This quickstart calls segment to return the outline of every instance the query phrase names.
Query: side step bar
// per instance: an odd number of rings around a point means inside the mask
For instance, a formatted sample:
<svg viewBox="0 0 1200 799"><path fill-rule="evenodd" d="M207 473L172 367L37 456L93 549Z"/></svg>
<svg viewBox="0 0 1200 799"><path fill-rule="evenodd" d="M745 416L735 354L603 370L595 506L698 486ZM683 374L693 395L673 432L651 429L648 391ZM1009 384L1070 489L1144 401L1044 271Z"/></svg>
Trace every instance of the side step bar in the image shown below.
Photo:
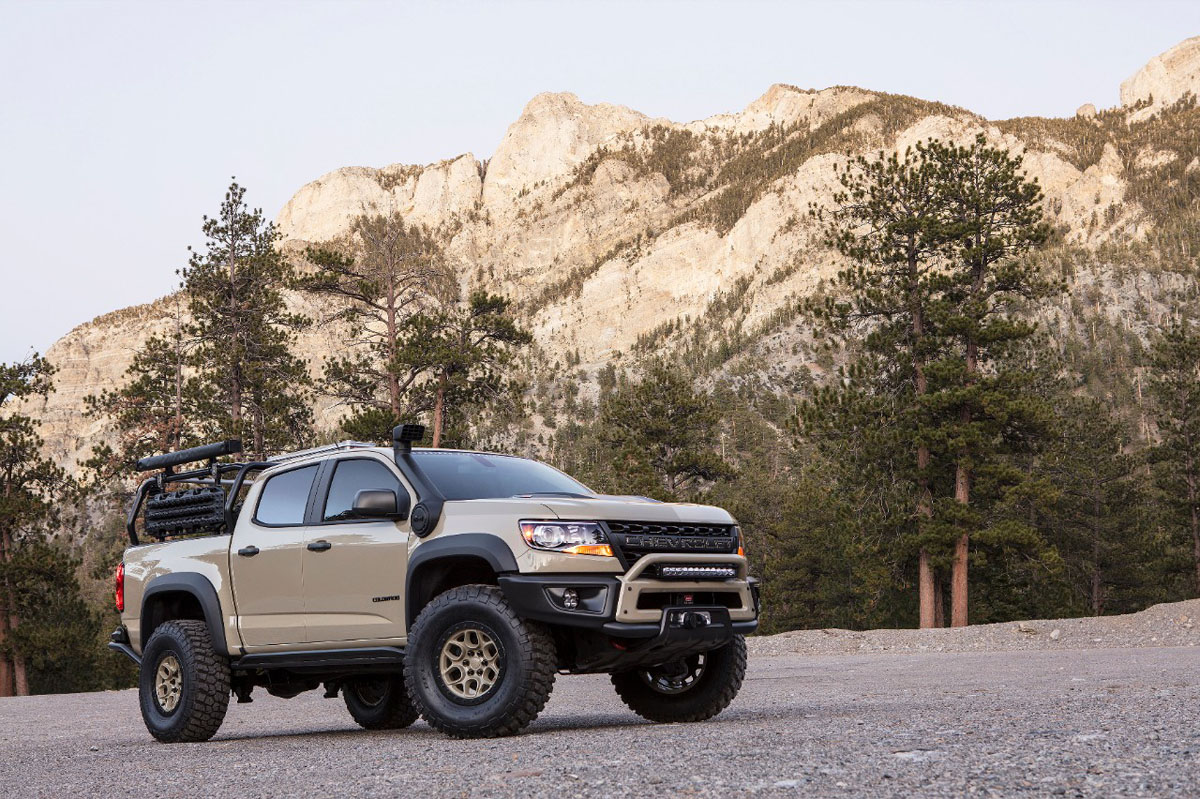
<svg viewBox="0 0 1200 799"><path fill-rule="evenodd" d="M332 650L296 651L245 655L232 661L231 666L235 671L244 671L282 669L299 672L326 672L343 670L364 671L368 670L395 671L404 664L404 649L397 647L371 647Z"/></svg>
<svg viewBox="0 0 1200 799"><path fill-rule="evenodd" d="M377 671L392 672L402 668L404 660L404 648L387 646L328 650L307 650L245 655L233 660L230 665L234 671L246 671L282 669L287 671L324 673L343 671ZM122 626L111 634L107 648L126 657L140 667L142 659L131 647L127 630Z"/></svg>

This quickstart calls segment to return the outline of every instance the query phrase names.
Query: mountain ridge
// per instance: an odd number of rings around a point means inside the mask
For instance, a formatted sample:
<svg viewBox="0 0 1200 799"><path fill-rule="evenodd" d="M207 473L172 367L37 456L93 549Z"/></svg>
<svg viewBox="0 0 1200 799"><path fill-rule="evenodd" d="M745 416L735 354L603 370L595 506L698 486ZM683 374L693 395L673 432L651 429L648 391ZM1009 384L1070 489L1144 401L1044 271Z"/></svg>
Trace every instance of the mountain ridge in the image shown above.
<svg viewBox="0 0 1200 799"><path fill-rule="evenodd" d="M533 332L545 365L572 360L585 375L643 349L683 347L682 329L706 319L706 335L767 338L787 324L797 301L834 275L839 260L823 248L807 214L811 203L829 203L836 183L833 168L851 154L903 149L931 137L965 142L978 134L1025 154L1025 165L1045 191L1047 214L1067 245L1088 252L1136 246L1155 225L1144 207L1128 196L1133 182L1168 168L1183 155L1167 147L1121 152L1120 125L1152 124L1200 90L1200 36L1157 56L1122 85L1122 106L1071 119L1041 118L989 121L971 111L930 101L842 86L813 91L776 83L740 111L682 123L647 116L622 105L582 103L572 92L541 93L526 104L486 163L466 153L431 164L339 168L301 186L280 211L276 221L290 253L341 234L356 214L396 211L439 232L464 284L497 290L516 300ZM83 396L116 386L141 341L171 325L170 297L106 314L72 330L46 352L59 370L56 393L30 407L41 418L49 454L69 468L106 434L101 421L82 417ZM317 372L322 358L341 347L337 326L317 325L300 338L298 349ZM292 307L317 319L326 311L304 296L290 295ZM324 403L317 417L326 428L337 419L337 410ZM719 318L710 314L717 300L733 309ZM795 330L778 352L799 347ZM802 363L805 357L778 355L778 363Z"/></svg>

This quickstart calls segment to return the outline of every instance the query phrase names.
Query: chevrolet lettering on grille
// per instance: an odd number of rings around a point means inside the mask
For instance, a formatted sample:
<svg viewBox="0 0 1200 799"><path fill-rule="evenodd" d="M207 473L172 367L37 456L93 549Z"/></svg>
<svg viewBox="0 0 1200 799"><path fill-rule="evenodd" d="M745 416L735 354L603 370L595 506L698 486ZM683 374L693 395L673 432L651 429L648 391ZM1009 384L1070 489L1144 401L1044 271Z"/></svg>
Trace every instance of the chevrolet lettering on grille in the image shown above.
<svg viewBox="0 0 1200 799"><path fill-rule="evenodd" d="M652 536L642 536L630 535L625 537L625 545L632 548L662 550L709 550L723 552L729 551L730 539L698 537Z"/></svg>

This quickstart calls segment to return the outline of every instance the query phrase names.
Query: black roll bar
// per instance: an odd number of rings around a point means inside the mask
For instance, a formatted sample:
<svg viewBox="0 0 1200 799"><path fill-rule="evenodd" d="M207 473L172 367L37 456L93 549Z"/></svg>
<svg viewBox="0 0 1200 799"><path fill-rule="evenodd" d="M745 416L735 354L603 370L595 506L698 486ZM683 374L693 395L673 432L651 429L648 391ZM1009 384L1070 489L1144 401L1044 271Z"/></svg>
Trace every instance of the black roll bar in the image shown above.
<svg viewBox="0 0 1200 799"><path fill-rule="evenodd" d="M242 442L236 438L224 441L190 448L174 452L145 457L136 462L136 470L141 472L162 469L168 470L173 467L188 463L203 461L212 461L219 457L242 452Z"/></svg>
<svg viewBox="0 0 1200 799"><path fill-rule="evenodd" d="M152 461L157 464L148 468L159 468L164 462L155 459L175 459L159 474L148 478L139 485L127 516L126 531L131 544L137 546L140 542L136 528L137 518L146 499L153 488L161 492L168 483L192 483L202 485L229 485L225 500L224 521L226 531L231 532L235 522L233 510L239 493L246 479L251 473L264 470L277 464L269 462L229 463L220 464L212 460L203 468L181 472L171 472L171 465L197 461L196 452L217 452L220 448L235 447L231 452L239 452L241 447L239 440L231 440L143 459L138 462L138 470L145 471L142 464ZM223 475L237 471L232 481L222 480Z"/></svg>

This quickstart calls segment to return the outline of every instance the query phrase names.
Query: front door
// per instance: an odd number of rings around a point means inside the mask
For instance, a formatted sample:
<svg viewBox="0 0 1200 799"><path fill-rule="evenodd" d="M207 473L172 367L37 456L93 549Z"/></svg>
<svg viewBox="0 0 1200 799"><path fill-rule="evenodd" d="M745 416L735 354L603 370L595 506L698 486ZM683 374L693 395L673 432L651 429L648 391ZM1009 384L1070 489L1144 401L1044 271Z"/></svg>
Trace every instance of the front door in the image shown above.
<svg viewBox="0 0 1200 799"><path fill-rule="evenodd" d="M313 464L275 474L267 478L257 495L248 495L248 504L242 513L250 517L239 521L235 530L230 553L231 572L241 638L246 647L302 644L306 641L302 584L302 572L308 531L304 523L311 492L320 466Z"/></svg>
<svg viewBox="0 0 1200 799"><path fill-rule="evenodd" d="M369 489L390 489L403 498L405 490L392 463L366 454L333 461L318 493L315 517L308 527L303 566L307 640L312 643L352 641L399 644L404 635L403 596L409 535L407 522L354 519L349 512L358 491Z"/></svg>

